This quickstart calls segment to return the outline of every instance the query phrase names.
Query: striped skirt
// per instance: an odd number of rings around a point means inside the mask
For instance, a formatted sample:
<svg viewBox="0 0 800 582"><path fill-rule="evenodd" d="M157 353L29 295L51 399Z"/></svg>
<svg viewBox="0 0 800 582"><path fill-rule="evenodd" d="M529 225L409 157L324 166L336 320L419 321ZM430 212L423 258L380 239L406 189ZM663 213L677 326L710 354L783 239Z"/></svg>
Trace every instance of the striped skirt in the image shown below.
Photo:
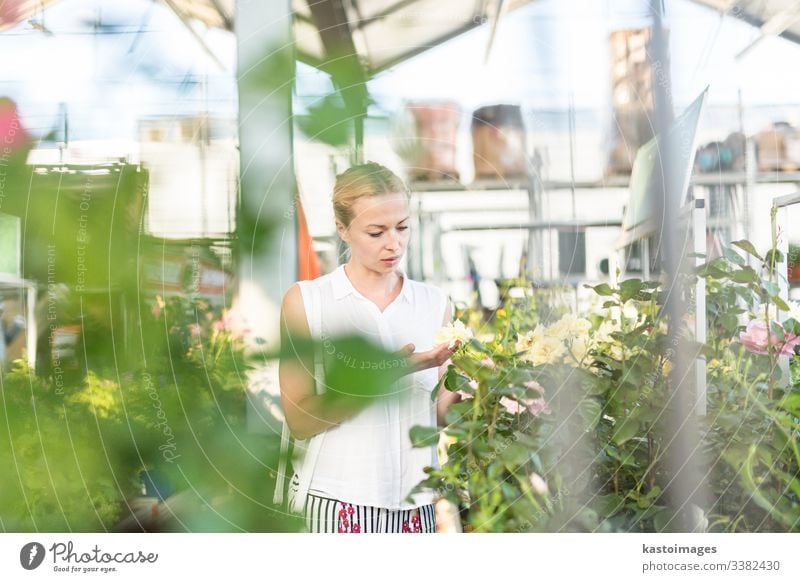
<svg viewBox="0 0 800 582"><path fill-rule="evenodd" d="M435 511L433 504L405 510L396 510L353 504L309 493L307 497L304 514L307 531L313 533L436 533Z"/></svg>

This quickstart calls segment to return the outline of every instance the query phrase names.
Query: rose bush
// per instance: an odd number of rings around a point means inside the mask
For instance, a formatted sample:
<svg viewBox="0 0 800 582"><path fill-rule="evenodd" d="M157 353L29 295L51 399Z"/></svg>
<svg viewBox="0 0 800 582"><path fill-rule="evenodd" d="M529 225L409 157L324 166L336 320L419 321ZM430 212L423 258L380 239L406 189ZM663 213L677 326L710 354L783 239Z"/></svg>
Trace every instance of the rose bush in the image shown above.
<svg viewBox="0 0 800 582"><path fill-rule="evenodd" d="M603 284L593 287L603 307L583 317L569 312L558 318L532 317L525 305L505 303L497 310L491 334L475 331L470 338L454 356L439 388L461 393L463 400L450 408L444 430L447 460L441 468L433 469L418 488L432 488L461 507L465 531L668 531L677 526L676 513L664 495L672 477L665 468L663 455L670 433L663 424L671 398L672 363L666 345L668 331L659 283L628 279L615 288ZM774 248L762 257L747 241L739 241L721 257L700 267L694 276L706 278L708 341L702 347L691 340L692 312L676 331L692 352L707 358L707 414L701 421L700 443L708 464L710 498L691 508L702 527L711 531L797 531L800 527L800 456L797 443L800 427L800 358L794 354L800 342L800 308L780 298L774 265L783 259ZM431 444L439 431L417 427L411 438L420 445ZM791 378L781 372L781 359L791 359ZM480 324L481 318L464 313L464 321ZM470 335L465 325L461 338Z"/></svg>

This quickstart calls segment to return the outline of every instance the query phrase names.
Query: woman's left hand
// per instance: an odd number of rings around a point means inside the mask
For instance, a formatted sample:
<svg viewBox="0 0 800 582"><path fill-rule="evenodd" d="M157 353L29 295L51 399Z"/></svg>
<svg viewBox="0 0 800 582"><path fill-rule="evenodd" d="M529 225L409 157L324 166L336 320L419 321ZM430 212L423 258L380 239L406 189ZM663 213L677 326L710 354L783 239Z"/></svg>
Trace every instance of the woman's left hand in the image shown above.
<svg viewBox="0 0 800 582"><path fill-rule="evenodd" d="M449 348L447 343L441 343L429 351L413 353L414 345L409 343L400 350L401 354L406 355L409 364L408 368L408 373L412 373L431 368L437 368L444 364L460 346L460 342L456 342L452 348Z"/></svg>

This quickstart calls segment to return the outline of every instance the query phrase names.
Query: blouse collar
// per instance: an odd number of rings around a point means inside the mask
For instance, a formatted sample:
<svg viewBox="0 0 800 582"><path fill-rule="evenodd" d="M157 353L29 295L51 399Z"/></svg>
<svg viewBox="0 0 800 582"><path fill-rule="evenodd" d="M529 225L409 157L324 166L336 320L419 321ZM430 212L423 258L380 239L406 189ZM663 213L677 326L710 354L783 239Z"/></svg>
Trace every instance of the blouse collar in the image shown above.
<svg viewBox="0 0 800 582"><path fill-rule="evenodd" d="M344 264L333 271L332 276L332 280L334 296L338 300L352 293L360 297L365 298L353 285L345 271ZM402 288L397 300L404 300L410 303L412 302L412 292L410 282L405 271L399 268L397 272L402 275L403 279Z"/></svg>

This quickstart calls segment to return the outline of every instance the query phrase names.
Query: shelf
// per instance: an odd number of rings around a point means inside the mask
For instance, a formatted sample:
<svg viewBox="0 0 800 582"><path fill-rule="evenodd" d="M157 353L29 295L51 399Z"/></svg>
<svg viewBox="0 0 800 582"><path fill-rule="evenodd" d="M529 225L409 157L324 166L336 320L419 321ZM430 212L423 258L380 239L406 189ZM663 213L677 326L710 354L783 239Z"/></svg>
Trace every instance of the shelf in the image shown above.
<svg viewBox="0 0 800 582"><path fill-rule="evenodd" d="M773 199L773 205L776 207L781 208L793 205L800 203L800 193L796 193L783 196Z"/></svg>
<svg viewBox="0 0 800 582"><path fill-rule="evenodd" d="M499 179L493 180L477 180L469 184L464 184L459 182L442 180L436 181L413 182L409 184L411 192L442 192L465 191L528 190L531 185L530 181L523 177L517 177L504 180Z"/></svg>
<svg viewBox="0 0 800 582"><path fill-rule="evenodd" d="M432 192L481 191L512 190L527 190L533 185L534 181L518 177L505 180L478 180L468 184L451 181L414 182L410 184L411 192ZM559 180L540 181L541 188L545 191L552 190L587 189L628 188L630 176L612 176L598 180L580 180L575 182ZM708 186L745 184L747 180L744 172L721 172L717 173L693 173L691 181L692 185ZM755 175L755 183L761 184L774 183L800 183L800 172L761 172Z"/></svg>
<svg viewBox="0 0 800 582"><path fill-rule="evenodd" d="M18 289L30 287L36 287L37 285L36 281L24 279L8 273L0 273L0 289Z"/></svg>
<svg viewBox="0 0 800 582"><path fill-rule="evenodd" d="M620 228L623 224L619 221L588 221L584 222L578 221L542 221L538 222L507 224L477 225L462 225L442 229L442 232L463 232L491 230L580 230L594 228Z"/></svg>

